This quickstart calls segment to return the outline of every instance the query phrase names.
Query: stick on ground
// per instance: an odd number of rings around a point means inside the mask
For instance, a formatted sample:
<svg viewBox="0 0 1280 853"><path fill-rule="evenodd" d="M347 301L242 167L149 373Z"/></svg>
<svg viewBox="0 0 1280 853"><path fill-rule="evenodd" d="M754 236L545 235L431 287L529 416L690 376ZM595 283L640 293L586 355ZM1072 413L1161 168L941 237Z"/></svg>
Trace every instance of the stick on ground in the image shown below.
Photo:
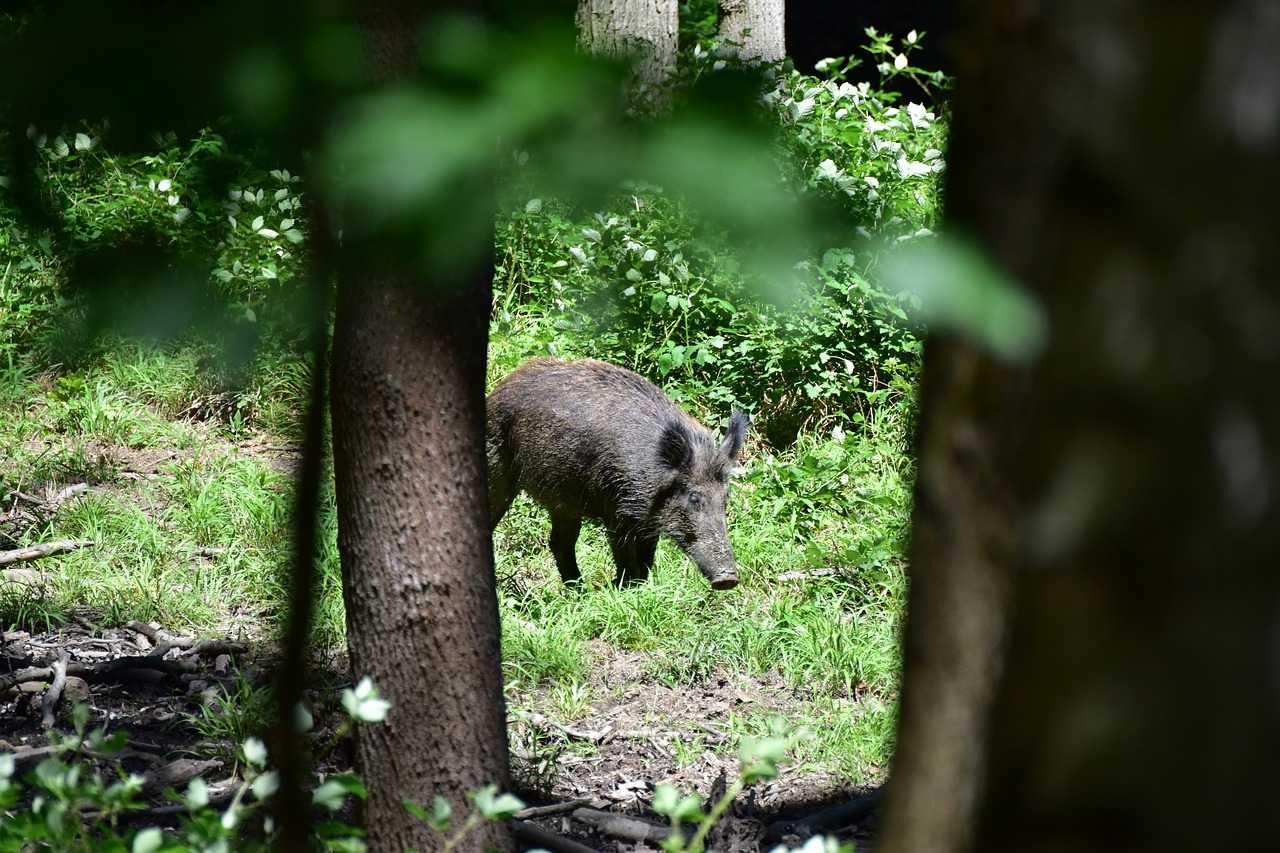
<svg viewBox="0 0 1280 853"><path fill-rule="evenodd" d="M84 547L88 547L94 543L90 540L61 540L52 542L43 543L13 550L0 552L0 565L35 560L47 556L69 552Z"/></svg>
<svg viewBox="0 0 1280 853"><path fill-rule="evenodd" d="M670 828L639 819L589 808L578 808L572 812L571 817L581 822L589 825L608 835L634 841L659 841L670 835Z"/></svg>
<svg viewBox="0 0 1280 853"><path fill-rule="evenodd" d="M68 653L63 652L58 661L54 663L52 668L53 680L43 699L42 706L42 726L46 729L52 728L56 719L56 707L66 683L68 663Z"/></svg>
<svg viewBox="0 0 1280 853"><path fill-rule="evenodd" d="M529 844L534 845L555 853L599 853L595 849L543 829L534 824L519 820L511 820L511 826L516 838Z"/></svg>

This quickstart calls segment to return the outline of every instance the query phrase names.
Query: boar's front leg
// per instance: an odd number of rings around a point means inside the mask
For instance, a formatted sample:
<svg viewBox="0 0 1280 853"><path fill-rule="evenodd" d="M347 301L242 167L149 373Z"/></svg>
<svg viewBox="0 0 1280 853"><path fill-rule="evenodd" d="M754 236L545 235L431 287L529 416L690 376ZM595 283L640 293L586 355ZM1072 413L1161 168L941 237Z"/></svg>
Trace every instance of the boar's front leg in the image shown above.
<svg viewBox="0 0 1280 853"><path fill-rule="evenodd" d="M616 582L618 586L629 586L646 580L654 562L657 540L657 536L618 531L609 531L608 537L617 569Z"/></svg>
<svg viewBox="0 0 1280 853"><path fill-rule="evenodd" d="M581 577L576 560L576 542L579 536L582 522L581 518L552 513L551 518L550 546L563 582L568 586L577 584Z"/></svg>

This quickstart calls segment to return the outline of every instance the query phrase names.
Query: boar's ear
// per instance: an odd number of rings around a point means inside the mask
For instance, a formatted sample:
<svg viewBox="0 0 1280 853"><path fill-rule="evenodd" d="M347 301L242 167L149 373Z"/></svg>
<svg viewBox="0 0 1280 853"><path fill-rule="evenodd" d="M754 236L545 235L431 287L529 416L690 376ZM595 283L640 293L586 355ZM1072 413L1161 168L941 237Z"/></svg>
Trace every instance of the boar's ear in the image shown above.
<svg viewBox="0 0 1280 853"><path fill-rule="evenodd" d="M743 445L749 422L748 416L742 410L734 410L731 416L730 423L721 447L721 452L728 460L736 462Z"/></svg>
<svg viewBox="0 0 1280 853"><path fill-rule="evenodd" d="M683 425L674 421L667 424L659 440L658 449L658 458L661 463L668 468L676 471L687 472L691 470L693 461L693 450L692 443L689 433Z"/></svg>

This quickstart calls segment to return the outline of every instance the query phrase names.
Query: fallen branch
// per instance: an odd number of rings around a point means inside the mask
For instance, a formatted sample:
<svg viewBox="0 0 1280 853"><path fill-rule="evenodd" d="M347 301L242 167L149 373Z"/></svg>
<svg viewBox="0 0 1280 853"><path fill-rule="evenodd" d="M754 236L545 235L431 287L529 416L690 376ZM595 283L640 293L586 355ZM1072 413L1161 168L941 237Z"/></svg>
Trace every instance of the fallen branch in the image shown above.
<svg viewBox="0 0 1280 853"><path fill-rule="evenodd" d="M7 496L15 498L37 506L45 506L45 501L39 497L17 490L10 490Z"/></svg>
<svg viewBox="0 0 1280 853"><path fill-rule="evenodd" d="M765 837L768 842L777 841L788 835L808 836L845 827L862 822L876 810L881 801L884 787L882 786L867 794L857 796L842 803L830 806L800 818L772 823L766 828Z"/></svg>
<svg viewBox="0 0 1280 853"><path fill-rule="evenodd" d="M191 660L166 660L153 654L124 657L98 663L71 662L67 665L66 674L80 677L89 682L108 680L113 676L121 676L133 670L152 670L171 675L194 672L197 666ZM0 691L5 691L17 684L28 681L49 680L54 676L54 667L28 667L0 677Z"/></svg>
<svg viewBox="0 0 1280 853"><path fill-rule="evenodd" d="M130 811L120 817L134 823L147 818L185 814L191 810L186 801ZM210 808L217 809L233 800L238 786L238 780L234 778L226 782L211 784L207 804ZM81 816L86 820L93 820L102 816L102 812L92 810L83 812Z"/></svg>
<svg viewBox="0 0 1280 853"><path fill-rule="evenodd" d="M540 713L519 711L512 714L514 718L528 723L536 727L556 729L570 738L588 741L594 743L599 743L609 738L611 733L608 729L597 731L573 728L553 720Z"/></svg>
<svg viewBox="0 0 1280 853"><path fill-rule="evenodd" d="M179 788L209 770L223 766L223 762L216 760L200 760L185 758L176 760L156 770L144 775L143 792L154 792L170 787Z"/></svg>
<svg viewBox="0 0 1280 853"><path fill-rule="evenodd" d="M52 728L56 719L56 706L61 696L66 683L68 663L68 654L64 651L57 662L52 666L53 680L43 699L42 706L42 727L46 729Z"/></svg>
<svg viewBox="0 0 1280 853"><path fill-rule="evenodd" d="M89 483L78 483L66 487L58 492L47 502L50 507L55 508L62 503L69 499L86 491L89 487Z"/></svg>
<svg viewBox="0 0 1280 853"><path fill-rule="evenodd" d="M595 849L551 832L526 821L518 820L511 820L511 826L516 838L530 845L545 849L554 853L599 853Z"/></svg>
<svg viewBox="0 0 1280 853"><path fill-rule="evenodd" d="M513 817L517 819L526 819L553 815L571 811L588 804L593 801L587 799L576 799L571 801L540 806L528 807L516 812Z"/></svg>
<svg viewBox="0 0 1280 853"><path fill-rule="evenodd" d="M245 654L248 650L247 644L228 640L204 640L197 643L189 649L183 652L181 656L209 656L216 657L222 655L236 655Z"/></svg>
<svg viewBox="0 0 1280 853"><path fill-rule="evenodd" d="M840 569L828 567L814 570L785 572L777 576L776 580L781 581L804 580L815 578L834 576L840 574Z"/></svg>
<svg viewBox="0 0 1280 853"><path fill-rule="evenodd" d="M48 745L45 746L16 751L12 753L16 767L20 769L25 765L55 754L59 751L59 747Z"/></svg>
<svg viewBox="0 0 1280 853"><path fill-rule="evenodd" d="M91 540L60 540L52 542L39 544L13 550L0 552L0 565L35 560L44 557L68 552L93 545Z"/></svg>
<svg viewBox="0 0 1280 853"><path fill-rule="evenodd" d="M593 827L607 835L634 841L661 841L670 834L670 827L649 822L638 818L634 818L589 808L578 808L571 813L572 818Z"/></svg>

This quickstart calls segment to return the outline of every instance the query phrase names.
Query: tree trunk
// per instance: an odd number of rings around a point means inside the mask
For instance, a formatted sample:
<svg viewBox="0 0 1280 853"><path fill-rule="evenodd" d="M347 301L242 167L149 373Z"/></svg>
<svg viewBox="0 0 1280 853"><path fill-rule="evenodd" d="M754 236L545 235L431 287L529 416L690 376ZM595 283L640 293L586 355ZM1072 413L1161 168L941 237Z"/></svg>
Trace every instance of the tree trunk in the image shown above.
<svg viewBox="0 0 1280 853"><path fill-rule="evenodd" d="M492 258L468 272L429 280L413 273L410 263L365 256L343 258L334 342L332 412L339 538L351 664L355 677L370 676L392 706L385 723L360 728L356 742L357 765L369 792L365 814L370 850L439 850L444 842L403 809L404 798L428 806L437 794L449 799L459 820L472 809L467 795L489 783L508 787L508 761L495 584L488 517L483 439L485 370ZM376 71L384 78L405 77L414 66L422 14L413 3L366 3L360 10ZM465 849L512 849L510 833L504 824L484 824L465 844Z"/></svg>
<svg viewBox="0 0 1280 853"><path fill-rule="evenodd" d="M924 395L920 482L899 758L889 793L885 850L1263 850L1280 837L1274 778L1280 745L1280 398L1273 390L1280 367L1280 298L1274 286L1280 252L1273 194L1280 178L1280 15L1270 0L1245 0L1171 8L1157 0L1107 4L975 5L982 18L963 50L949 164L948 215L1041 300L1052 332L1047 348L1033 364L1013 372L965 345L931 343Z"/></svg>
<svg viewBox="0 0 1280 853"><path fill-rule="evenodd" d="M785 56L785 0L720 0L721 15L719 31L720 40L738 45L737 52L742 60L765 63L781 61Z"/></svg>
<svg viewBox="0 0 1280 853"><path fill-rule="evenodd" d="M678 0L579 0L577 11L578 40L582 49L599 56L631 57L634 77L633 98L662 102L661 88L675 68L678 30Z"/></svg>

